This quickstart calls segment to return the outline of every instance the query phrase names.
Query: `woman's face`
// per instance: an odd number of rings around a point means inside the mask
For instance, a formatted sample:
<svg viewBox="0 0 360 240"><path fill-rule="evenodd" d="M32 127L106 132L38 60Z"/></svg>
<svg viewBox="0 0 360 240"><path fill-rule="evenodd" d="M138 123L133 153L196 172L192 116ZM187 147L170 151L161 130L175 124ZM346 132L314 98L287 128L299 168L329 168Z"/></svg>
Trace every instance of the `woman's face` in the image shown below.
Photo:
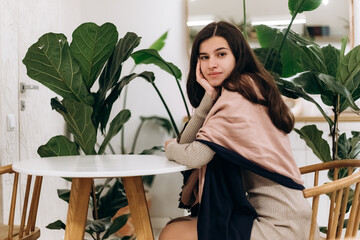
<svg viewBox="0 0 360 240"><path fill-rule="evenodd" d="M213 87L217 87L221 86L225 79L229 77L235 66L236 62L235 58L230 48L228 43L225 38L218 36L214 36L204 41L200 44L199 51L199 58L200 68L203 75Z"/></svg>

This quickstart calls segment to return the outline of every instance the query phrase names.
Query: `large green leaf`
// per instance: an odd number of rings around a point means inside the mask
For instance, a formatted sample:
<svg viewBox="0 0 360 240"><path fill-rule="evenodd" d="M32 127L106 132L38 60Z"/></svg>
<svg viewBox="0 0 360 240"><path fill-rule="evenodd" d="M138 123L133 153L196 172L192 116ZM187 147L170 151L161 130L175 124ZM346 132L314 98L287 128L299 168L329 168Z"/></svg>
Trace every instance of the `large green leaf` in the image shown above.
<svg viewBox="0 0 360 240"><path fill-rule="evenodd" d="M352 131L351 134L353 135L352 138L348 139L350 140L351 150L349 154L349 159L357 159L360 153L360 132L354 131Z"/></svg>
<svg viewBox="0 0 360 240"><path fill-rule="evenodd" d="M320 6L322 2L322 0L289 0L288 3L288 7L290 11L290 14L294 16L295 14L304 12L305 11L310 11L314 10Z"/></svg>
<svg viewBox="0 0 360 240"><path fill-rule="evenodd" d="M95 232L96 233L101 233L105 231L111 226L111 217L107 217L105 218L94 220L87 220L86 229L85 227L86 232L91 234Z"/></svg>
<svg viewBox="0 0 360 240"><path fill-rule="evenodd" d="M114 86L118 80L121 74L123 62L127 60L130 56L134 49L139 45L141 38L134 33L129 32L122 38L121 38L117 44L115 49L101 75L99 81L100 87L99 92L101 96L106 94L106 92Z"/></svg>
<svg viewBox="0 0 360 240"><path fill-rule="evenodd" d="M278 49L280 46L281 37L280 33L281 33L280 29L274 28L272 28L266 25L256 25L255 28L258 40L261 47L261 48L274 49L278 50Z"/></svg>
<svg viewBox="0 0 360 240"><path fill-rule="evenodd" d="M96 131L93 125L91 120L92 112L92 107L89 106L83 103L74 101L69 99L63 99L61 103L55 98L51 99L51 104L54 109L61 114L68 125L70 131L74 136L75 141L82 149L86 155L90 155L95 154L94 148L96 141Z"/></svg>
<svg viewBox="0 0 360 240"><path fill-rule="evenodd" d="M102 124L100 128L103 134L105 131L106 126L108 122L112 107L114 103L118 98L124 87L128 84L134 79L138 77L144 78L145 80L150 81L154 81L155 78L153 73L151 72L146 72L146 71L139 74L135 73L133 73L122 78L115 86L111 91L109 95L105 100L103 106L96 115L97 115L97 119L95 121L97 127L98 123Z"/></svg>
<svg viewBox="0 0 360 240"><path fill-rule="evenodd" d="M60 220L56 220L55 222L51 223L46 226L47 229L58 230L65 230L66 225Z"/></svg>
<svg viewBox="0 0 360 240"><path fill-rule="evenodd" d="M98 215L100 219L102 218L109 217L113 217L119 209L128 205L127 199L124 190L124 188L121 182L117 179L116 179L114 183L115 184L110 185L110 189L109 187L102 196L100 196L98 203L99 203L98 210Z"/></svg>
<svg viewBox="0 0 360 240"><path fill-rule="evenodd" d="M37 151L40 156L43 157L63 156L78 155L79 155L78 147L76 143L70 141L67 137L59 135L51 138L45 145L41 145L38 149Z"/></svg>
<svg viewBox="0 0 360 240"><path fill-rule="evenodd" d="M319 46L315 45L309 45L305 46L301 46L301 50L302 49L304 54L302 58L300 58L301 64L302 65L304 69L306 69L310 70L327 74L327 67L325 63L323 54Z"/></svg>
<svg viewBox="0 0 360 240"><path fill-rule="evenodd" d="M273 49L273 50L265 48L254 48L253 50L258 59L264 66L268 71L272 70L273 74L274 72L280 76L282 75L282 67L281 58L278 57L276 60L276 63L273 68L272 65L275 60L276 54L276 50Z"/></svg>
<svg viewBox="0 0 360 240"><path fill-rule="evenodd" d="M293 31L289 31L287 35L283 46L280 53L281 64L282 66L281 77L289 77L304 71L309 71L326 72L326 67L324 61L324 57L319 46L315 43L305 39ZM273 55L279 51L281 41L285 36L285 30L281 30L264 25L255 26L259 42L262 48L270 49L264 63L266 68L270 70L272 69L268 67L273 65Z"/></svg>
<svg viewBox="0 0 360 240"><path fill-rule="evenodd" d="M328 45L326 46L321 48L321 50L323 54L328 75L329 75L335 78L338 70L339 62L340 50L339 50L334 47L330 45Z"/></svg>
<svg viewBox="0 0 360 240"><path fill-rule="evenodd" d="M351 91L350 91L352 95L352 99L355 101L357 101L360 97L360 83L359 85L360 79L360 70L354 77L353 79L354 85L358 85L359 86ZM340 100L340 106L339 108L341 113L351 105L347 102L349 101L344 101L341 97Z"/></svg>
<svg viewBox="0 0 360 240"><path fill-rule="evenodd" d="M128 214L124 214L114 219L112 223L109 228L108 227L103 237L103 239L107 239L108 238L113 234L115 233L124 226L127 222L130 215Z"/></svg>
<svg viewBox="0 0 360 240"><path fill-rule="evenodd" d="M331 161L330 148L328 143L322 137L323 132L318 129L317 129L316 125L308 125L303 127L300 130L295 128L294 127L294 131L298 133L302 139L306 142L307 146L311 148L313 152L321 161L326 162Z"/></svg>
<svg viewBox="0 0 360 240"><path fill-rule="evenodd" d="M311 94L320 94L324 93L324 89L325 87L322 81L319 81L319 80L315 73L310 71L306 71L298 74L290 78L289 79L298 86L302 87L306 93Z"/></svg>
<svg viewBox="0 0 360 240"><path fill-rule="evenodd" d="M349 154L351 150L351 145L349 140L347 139L346 134L347 133L342 133L338 139L338 155L339 159L349 159Z"/></svg>
<svg viewBox="0 0 360 240"><path fill-rule="evenodd" d="M99 149L98 153L101 154L104 152L107 145L110 141L121 129L126 122L130 119L131 115L130 111L126 109L122 110L118 113L118 114L112 121L110 124L110 127L108 132Z"/></svg>
<svg viewBox="0 0 360 240"><path fill-rule="evenodd" d="M82 72L83 80L89 91L95 81L98 77L104 65L112 53L115 47L116 43L118 39L118 33L115 26L111 23L106 23L100 26L99 26L94 23L84 23L79 26L72 34L72 41L70 45L70 49L73 56L79 63Z"/></svg>
<svg viewBox="0 0 360 240"><path fill-rule="evenodd" d="M120 39L113 53L109 59L105 67L100 76L99 81L99 89L97 92L95 97L96 101L94 108L93 121L96 129L98 125L104 119L102 115L105 107L107 112L111 112L112 105L110 106L105 103L106 98L107 94L110 89L115 89L119 87L119 85L125 86L127 84L120 83L120 85L118 81L120 77L122 69L123 62L127 60L133 51L139 44L141 38L134 33L129 32L123 37L125 38ZM112 99L116 100L121 91L115 90L118 94L117 94L112 94ZM114 99L114 95L117 97ZM105 118L108 118L108 114ZM104 128L103 125L102 132ZM122 80L119 81L122 82Z"/></svg>
<svg viewBox="0 0 360 240"><path fill-rule="evenodd" d="M360 132L352 132L353 136L353 137L348 139L346 135L346 133L341 134L338 140L338 158L343 159L356 159L360 152L360 143L359 145L360 137Z"/></svg>
<svg viewBox="0 0 360 240"><path fill-rule="evenodd" d="M40 37L38 41L29 48L23 61L27 69L28 76L39 82L64 98L80 101L89 105L93 104L94 100L83 81L79 65L73 58L71 55L69 46L66 37L62 34L47 33Z"/></svg>
<svg viewBox="0 0 360 240"><path fill-rule="evenodd" d="M354 77L357 75L360 70L360 45L352 49L347 55L342 58L338 71L338 75L337 76L338 78L341 82L351 93L356 90L359 86L360 82L360 78L355 80L357 80L358 81L354 81Z"/></svg>
<svg viewBox="0 0 360 240"><path fill-rule="evenodd" d="M327 114L322 108L316 100L315 100L302 89L302 86L296 86L292 81L296 79L300 79L303 77L312 79L316 77L313 73L309 72L305 72L304 74L300 74L295 76L291 78L289 78L291 81L288 81L284 79L275 78L278 88L282 94L283 95L292 98L296 98L300 97L314 104L319 110L329 125L329 127L333 127L333 122L329 116ZM299 81L304 81L304 83L311 83L312 81L305 80L301 80Z"/></svg>
<svg viewBox="0 0 360 240"><path fill-rule="evenodd" d="M150 47L150 49L155 49L153 50L159 51L164 47L166 38L167 38L168 31L167 31L161 36L160 37L160 38L155 41Z"/></svg>
<svg viewBox="0 0 360 240"><path fill-rule="evenodd" d="M57 189L57 191L58 197L68 203L69 203L70 197L70 190L68 189Z"/></svg>
<svg viewBox="0 0 360 240"><path fill-rule="evenodd" d="M154 64L167 72L172 75L178 80L180 80L182 75L180 69L173 64L164 60L155 49L145 49L134 52L131 56L136 64Z"/></svg>
<svg viewBox="0 0 360 240"><path fill-rule="evenodd" d="M325 87L326 85L326 90L331 91L334 97L338 94L339 94L346 99L346 100L352 108L353 109L358 111L360 110L355 103L352 97L350 92L347 90L348 89L336 81L336 79L331 76L324 74L319 74L318 77L324 84ZM334 106L333 101L331 101L332 105L331 103L330 106ZM327 103L325 102L324 102L325 104Z"/></svg>

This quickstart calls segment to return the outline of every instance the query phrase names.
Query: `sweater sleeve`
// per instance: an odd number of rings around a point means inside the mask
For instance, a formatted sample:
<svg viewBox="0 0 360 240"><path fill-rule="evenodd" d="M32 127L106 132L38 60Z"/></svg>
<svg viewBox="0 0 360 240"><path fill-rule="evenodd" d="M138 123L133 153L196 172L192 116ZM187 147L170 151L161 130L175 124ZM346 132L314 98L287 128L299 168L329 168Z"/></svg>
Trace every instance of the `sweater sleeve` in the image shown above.
<svg viewBox="0 0 360 240"><path fill-rule="evenodd" d="M211 150L208 146L199 142L195 141L197 132L201 128L208 113L215 102L209 95L205 94L199 106L194 113L183 132L180 138L179 143L172 143L168 145L165 152L166 156L169 160L173 160L179 163L187 166L191 168L199 168L207 164L214 156L215 152Z"/></svg>
<svg viewBox="0 0 360 240"><path fill-rule="evenodd" d="M199 106L196 108L194 113L181 135L179 142L179 144L189 143L193 142L196 138L196 135L199 130L202 126L204 122L207 115L214 104L216 102L209 95L205 94Z"/></svg>

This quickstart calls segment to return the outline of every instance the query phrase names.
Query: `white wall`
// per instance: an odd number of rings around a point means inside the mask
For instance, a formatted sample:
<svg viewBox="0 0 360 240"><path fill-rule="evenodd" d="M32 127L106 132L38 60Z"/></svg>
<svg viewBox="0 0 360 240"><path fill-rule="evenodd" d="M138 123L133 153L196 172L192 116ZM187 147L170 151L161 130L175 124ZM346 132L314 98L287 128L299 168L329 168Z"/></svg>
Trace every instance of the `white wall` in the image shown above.
<svg viewBox="0 0 360 240"><path fill-rule="evenodd" d="M356 46L360 44L360 2L355 0L354 1L354 45Z"/></svg>

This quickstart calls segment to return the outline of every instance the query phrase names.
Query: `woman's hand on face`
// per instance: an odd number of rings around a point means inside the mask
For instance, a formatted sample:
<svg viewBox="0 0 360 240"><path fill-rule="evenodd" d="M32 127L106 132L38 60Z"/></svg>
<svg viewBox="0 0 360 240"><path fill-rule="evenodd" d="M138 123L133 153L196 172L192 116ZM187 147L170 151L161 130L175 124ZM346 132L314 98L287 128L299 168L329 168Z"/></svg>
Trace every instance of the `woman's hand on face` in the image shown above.
<svg viewBox="0 0 360 240"><path fill-rule="evenodd" d="M216 99L218 95L218 90L212 86L211 85L208 81L204 76L201 71L200 64L199 60L197 63L196 70L196 81L203 87L206 92L211 98Z"/></svg>
<svg viewBox="0 0 360 240"><path fill-rule="evenodd" d="M165 152L167 148L167 147L170 143L177 142L177 139L175 138L171 139L170 139L166 141L165 142Z"/></svg>

